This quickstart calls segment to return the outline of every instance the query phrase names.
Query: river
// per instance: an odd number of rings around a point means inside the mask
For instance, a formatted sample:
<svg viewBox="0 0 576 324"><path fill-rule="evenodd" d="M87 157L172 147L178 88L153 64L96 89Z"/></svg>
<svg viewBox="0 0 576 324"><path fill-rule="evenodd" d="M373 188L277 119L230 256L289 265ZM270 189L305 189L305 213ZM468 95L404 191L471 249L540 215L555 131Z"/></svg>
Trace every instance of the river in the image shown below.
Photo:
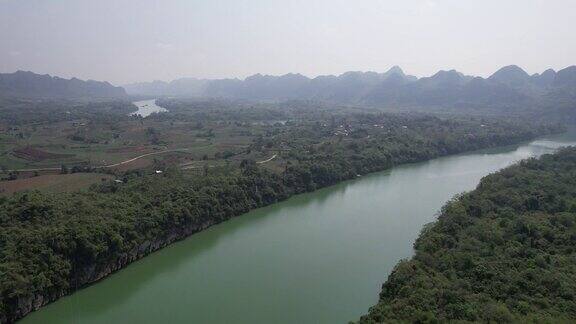
<svg viewBox="0 0 576 324"><path fill-rule="evenodd" d="M168 110L155 104L156 99L151 99L153 100L146 100L133 102L133 104L137 106L138 110L137 111L130 114L131 116L138 115L143 116L141 117L146 117L154 113L164 112L168 111Z"/></svg>
<svg viewBox="0 0 576 324"><path fill-rule="evenodd" d="M299 195L279 204L256 210L202 232L140 260L100 282L61 299L26 317L21 323L301 323L344 323L356 319L376 303L381 285L398 261L413 255L412 245L423 225L434 220L443 204L456 194L473 189L482 177L521 159L550 152L562 145L576 144L576 133L546 137L526 144L441 158L422 163L401 166L307 194Z"/></svg>

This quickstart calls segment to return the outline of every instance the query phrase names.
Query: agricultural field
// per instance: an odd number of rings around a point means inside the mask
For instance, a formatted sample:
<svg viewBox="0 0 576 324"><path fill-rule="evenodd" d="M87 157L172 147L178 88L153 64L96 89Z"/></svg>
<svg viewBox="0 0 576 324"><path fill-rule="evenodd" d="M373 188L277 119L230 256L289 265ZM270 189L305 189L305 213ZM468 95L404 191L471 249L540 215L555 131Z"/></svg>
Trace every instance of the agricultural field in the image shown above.
<svg viewBox="0 0 576 324"><path fill-rule="evenodd" d="M512 122L471 117L445 118L420 114L387 114L377 111L356 108L320 106L297 102L270 104L208 100L163 99L156 101L169 111L144 117L129 115L136 108L130 103L71 103L67 102L38 104L19 103L18 108L28 114L11 114L12 105L0 107L0 128L0 177L5 193L28 189L49 188L54 191L86 188L101 178L96 177L67 176L78 173L108 174L110 179L119 179L131 172L155 172L174 168L188 174L199 175L236 169L245 161L251 161L259 167L278 174L293 166L319 160L330 160L337 156L348 161L383 158L391 163L402 160L419 160L424 151L435 151L437 156L486 146L486 141L500 145L549 131L520 121ZM441 143L443 148L431 146L433 142ZM403 156L408 148L414 156ZM38 115L46 115L45 121L38 120Z"/></svg>
<svg viewBox="0 0 576 324"><path fill-rule="evenodd" d="M117 120L87 119L63 121L40 125L21 125L0 129L0 147L1 151L0 164L5 170L12 170L50 168L58 168L63 164L69 167L76 165L89 165L95 167L112 165L151 153L150 158L142 157L146 160L156 159L159 152L178 151L185 152L184 159L200 159L206 156L211 157L218 152L230 152L237 153L250 145L256 133L261 133L265 126L253 126L249 128L222 121L199 124L193 121L181 121L150 117L145 119L136 117L123 117Z"/></svg>
<svg viewBox="0 0 576 324"><path fill-rule="evenodd" d="M0 181L0 195L8 195L19 191L35 189L37 190L49 192L59 192L80 190L101 182L114 179L114 176L109 174L91 173L75 173L73 174L49 174L33 177L18 179L11 181Z"/></svg>
<svg viewBox="0 0 576 324"><path fill-rule="evenodd" d="M265 135L270 126L266 123L240 123L229 120L217 120L195 116L180 117L168 114L154 115L146 118L128 115L129 109L97 111L99 106L88 108L84 105L64 102L57 105L51 102L43 106L36 102L32 105L20 102L17 107L28 113L29 120L19 114L17 119L10 119L13 106L7 105L1 108L5 113L0 115L0 173L2 193L55 186L64 186L72 190L79 187L67 185L76 180L82 184L90 184L86 177L64 176L69 172L103 172L119 175L124 172L145 169L160 169L175 165L189 172L199 172L204 169L240 163L243 157L262 161L272 156L266 152L248 152L256 137ZM51 118L41 121L37 117L38 113L47 114L52 110ZM62 105L70 105L66 110Z"/></svg>

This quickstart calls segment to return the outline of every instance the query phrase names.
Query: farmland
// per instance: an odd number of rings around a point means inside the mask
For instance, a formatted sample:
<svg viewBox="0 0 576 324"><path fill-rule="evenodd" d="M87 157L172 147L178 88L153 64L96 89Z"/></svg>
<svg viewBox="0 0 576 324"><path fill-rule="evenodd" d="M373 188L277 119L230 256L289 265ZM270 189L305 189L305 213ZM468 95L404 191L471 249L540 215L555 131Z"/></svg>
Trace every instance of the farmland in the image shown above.
<svg viewBox="0 0 576 324"><path fill-rule="evenodd" d="M39 176L8 181L0 181L0 195L8 195L20 191L34 189L50 192L58 192L80 190L88 187L93 184L113 179L113 176L108 174L90 173L76 173L72 174L47 174Z"/></svg>
<svg viewBox="0 0 576 324"><path fill-rule="evenodd" d="M257 136L263 136L269 128L267 123L234 123L229 120L210 120L196 116L180 117L153 116L146 118L127 115L133 108L130 103L75 103L63 102L55 103L21 102L11 103L3 102L3 113L0 118L0 167L3 172L1 176L4 181L41 176L42 180L28 180L23 184L4 185L4 193L14 192L14 188L31 189L50 186L45 183L57 185L76 178L71 176L64 182L59 179L61 169L93 172L98 169L107 173L119 175L123 172L149 168L163 168L169 165L175 165L194 172L200 169L241 162L235 156L242 154L260 160L268 159L267 152L245 154L248 148ZM37 117L44 114L51 117L42 121ZM111 104L122 107L115 110L106 107ZM15 109L23 111L25 115L16 115ZM77 186L65 186L76 190Z"/></svg>
<svg viewBox="0 0 576 324"><path fill-rule="evenodd" d="M3 113L0 118L0 165L3 182L41 176L40 179L25 181L21 184L5 185L4 194L23 189L63 187L68 191L86 187L93 182L80 177L59 178L59 174L76 173L105 173L121 179L125 172L163 170L173 167L192 174L206 174L208 170L235 169L244 161L264 162L256 165L275 173L281 173L289 166L304 163L310 159L339 152L352 159L365 150L387 146L393 155L411 144L416 155L431 141L442 138L442 142L447 145L445 154L462 150L469 143L474 143L469 149L481 148L487 145L508 144L519 138L528 138L534 134L550 132L546 127L539 125L535 128L523 123L470 117L436 117L418 114L385 114L372 110L297 102L272 104L217 100L163 99L157 101L170 111L145 117L128 115L136 109L130 102L3 102ZM65 185L75 179L86 186ZM15 108L26 113L16 115ZM43 121L37 116L46 116Z"/></svg>

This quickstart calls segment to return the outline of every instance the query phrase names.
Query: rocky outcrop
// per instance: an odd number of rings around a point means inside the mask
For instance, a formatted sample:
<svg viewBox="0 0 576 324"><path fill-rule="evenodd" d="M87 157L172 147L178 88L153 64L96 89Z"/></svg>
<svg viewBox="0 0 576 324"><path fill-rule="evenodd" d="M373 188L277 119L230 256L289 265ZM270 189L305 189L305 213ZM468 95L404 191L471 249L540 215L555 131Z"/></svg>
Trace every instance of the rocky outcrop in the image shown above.
<svg viewBox="0 0 576 324"><path fill-rule="evenodd" d="M131 249L128 253L124 253L107 263L90 265L82 269L78 269L76 274L70 284L70 289L50 292L20 298L16 301L17 309L15 313L8 315L0 316L0 323L12 323L32 312L62 297L72 293L77 290L96 282L125 267L131 263L140 259L175 242L183 239L195 233L200 232L220 222L215 220L201 223L182 228L173 228L165 237L146 241Z"/></svg>

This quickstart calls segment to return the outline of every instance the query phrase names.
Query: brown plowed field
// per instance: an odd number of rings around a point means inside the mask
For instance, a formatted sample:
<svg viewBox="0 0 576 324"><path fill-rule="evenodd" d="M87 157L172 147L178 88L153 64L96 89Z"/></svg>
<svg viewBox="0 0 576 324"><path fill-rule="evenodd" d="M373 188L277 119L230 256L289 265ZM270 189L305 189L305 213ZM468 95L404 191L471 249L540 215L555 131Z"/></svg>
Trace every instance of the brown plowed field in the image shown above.
<svg viewBox="0 0 576 324"><path fill-rule="evenodd" d="M13 150L13 154L17 157L23 159L31 161L41 161L49 159L65 158L73 155L67 154L62 154L52 153L44 151L28 146L26 147L18 148Z"/></svg>

